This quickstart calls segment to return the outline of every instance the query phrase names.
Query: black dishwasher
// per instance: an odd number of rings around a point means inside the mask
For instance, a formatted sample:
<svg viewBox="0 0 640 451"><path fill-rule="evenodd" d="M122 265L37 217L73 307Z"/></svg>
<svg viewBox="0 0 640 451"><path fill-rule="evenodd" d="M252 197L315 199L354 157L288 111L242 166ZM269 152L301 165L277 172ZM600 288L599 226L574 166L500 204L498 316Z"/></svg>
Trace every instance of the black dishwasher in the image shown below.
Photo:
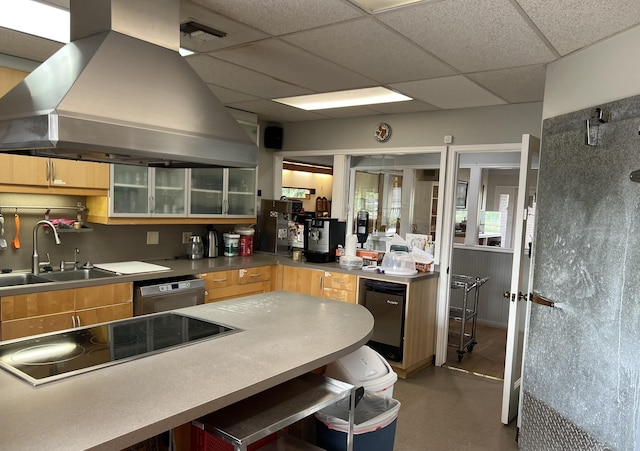
<svg viewBox="0 0 640 451"><path fill-rule="evenodd" d="M389 360L402 361L403 355L403 349L405 314L406 285L376 280L365 280L365 306L372 314L374 318L374 331L368 345Z"/></svg>

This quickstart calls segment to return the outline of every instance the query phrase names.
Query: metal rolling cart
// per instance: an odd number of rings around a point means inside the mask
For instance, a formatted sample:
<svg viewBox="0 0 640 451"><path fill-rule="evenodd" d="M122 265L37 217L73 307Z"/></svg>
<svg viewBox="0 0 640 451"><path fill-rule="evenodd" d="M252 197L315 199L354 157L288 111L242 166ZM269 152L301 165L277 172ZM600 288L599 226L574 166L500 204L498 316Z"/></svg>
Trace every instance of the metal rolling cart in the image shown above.
<svg viewBox="0 0 640 451"><path fill-rule="evenodd" d="M460 323L460 330L457 331L449 329L449 346L457 346L458 360L460 363L466 350L471 353L477 343L476 338L476 326L478 309L479 293L479 288L489 280L489 276L484 278L453 274L451 277L451 289L463 289L463 298L462 307L450 307L450 312L449 319ZM473 299L473 305L469 304L470 298L469 293L474 290ZM471 321L471 331L467 332L467 322Z"/></svg>

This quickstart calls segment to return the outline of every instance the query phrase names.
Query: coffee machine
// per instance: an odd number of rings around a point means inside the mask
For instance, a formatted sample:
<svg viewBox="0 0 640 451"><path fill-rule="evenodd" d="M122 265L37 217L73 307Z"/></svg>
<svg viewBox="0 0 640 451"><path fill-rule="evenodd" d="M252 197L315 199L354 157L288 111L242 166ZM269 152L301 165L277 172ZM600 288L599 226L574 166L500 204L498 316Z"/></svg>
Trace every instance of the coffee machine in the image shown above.
<svg viewBox="0 0 640 451"><path fill-rule="evenodd" d="M262 199L261 206L258 231L258 249L263 252L289 255L291 252L291 231L293 227L293 215L302 211L302 201L294 200L274 200Z"/></svg>
<svg viewBox="0 0 640 451"><path fill-rule="evenodd" d="M307 219L305 222L304 235L304 254L308 262L319 263L335 262L336 249L338 245L344 246L345 242L346 228L346 223L333 218L322 218Z"/></svg>

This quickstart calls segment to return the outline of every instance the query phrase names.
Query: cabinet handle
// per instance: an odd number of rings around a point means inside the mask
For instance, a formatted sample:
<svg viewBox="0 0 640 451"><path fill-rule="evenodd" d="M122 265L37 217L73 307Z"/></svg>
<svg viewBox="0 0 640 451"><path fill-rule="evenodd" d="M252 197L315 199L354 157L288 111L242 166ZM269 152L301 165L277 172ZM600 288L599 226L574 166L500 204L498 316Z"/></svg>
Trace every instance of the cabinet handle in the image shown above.
<svg viewBox="0 0 640 451"><path fill-rule="evenodd" d="M72 327L75 328L76 326L76 320L74 315L72 315Z"/></svg>
<svg viewBox="0 0 640 451"><path fill-rule="evenodd" d="M320 280L320 289L322 290L324 289L323 284L323 278L321 275Z"/></svg>
<svg viewBox="0 0 640 451"><path fill-rule="evenodd" d="M46 163L46 178L47 182L51 180L51 171L50 164L51 164L49 160L47 160Z"/></svg>
<svg viewBox="0 0 640 451"><path fill-rule="evenodd" d="M226 278L221 278L213 279L214 282L223 282L228 280L228 278L224 277Z"/></svg>
<svg viewBox="0 0 640 451"><path fill-rule="evenodd" d="M259 277L262 275L259 273L254 273L249 275L251 276L249 277Z"/></svg>
<svg viewBox="0 0 640 451"><path fill-rule="evenodd" d="M53 182L55 182L56 178L56 166L54 161L51 161L51 166L52 170L51 173L51 177L50 181Z"/></svg>
<svg viewBox="0 0 640 451"><path fill-rule="evenodd" d="M334 279L335 282L340 283L347 283L347 281L343 279Z"/></svg>
<svg viewBox="0 0 640 451"><path fill-rule="evenodd" d="M81 321L79 316L76 316L77 320L77 326L80 327L81 325Z"/></svg>
<svg viewBox="0 0 640 451"><path fill-rule="evenodd" d="M150 211L153 213L155 213L155 198L152 196L149 197Z"/></svg>

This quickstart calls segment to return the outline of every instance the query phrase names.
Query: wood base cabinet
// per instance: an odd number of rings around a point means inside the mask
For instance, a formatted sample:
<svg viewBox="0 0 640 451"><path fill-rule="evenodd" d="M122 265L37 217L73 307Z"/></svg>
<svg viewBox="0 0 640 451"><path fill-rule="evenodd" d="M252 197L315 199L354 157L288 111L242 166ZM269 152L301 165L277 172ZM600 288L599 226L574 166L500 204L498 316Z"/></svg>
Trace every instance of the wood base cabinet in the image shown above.
<svg viewBox="0 0 640 451"><path fill-rule="evenodd" d="M281 290L321 297L328 299L352 303L356 303L357 299L357 279L356 275L343 273L304 268L293 266L281 265L277 268L278 273L276 286Z"/></svg>
<svg viewBox="0 0 640 451"><path fill-rule="evenodd" d="M0 297L0 331L2 340L18 338L45 333L132 317L133 313L132 299L133 293L133 286L131 282L115 284L10 296Z"/></svg>
<svg viewBox="0 0 640 451"><path fill-rule="evenodd" d="M205 302L207 303L225 300L249 295L269 292L273 290L272 285L272 266L262 266L256 267L206 273L197 276L205 281Z"/></svg>

